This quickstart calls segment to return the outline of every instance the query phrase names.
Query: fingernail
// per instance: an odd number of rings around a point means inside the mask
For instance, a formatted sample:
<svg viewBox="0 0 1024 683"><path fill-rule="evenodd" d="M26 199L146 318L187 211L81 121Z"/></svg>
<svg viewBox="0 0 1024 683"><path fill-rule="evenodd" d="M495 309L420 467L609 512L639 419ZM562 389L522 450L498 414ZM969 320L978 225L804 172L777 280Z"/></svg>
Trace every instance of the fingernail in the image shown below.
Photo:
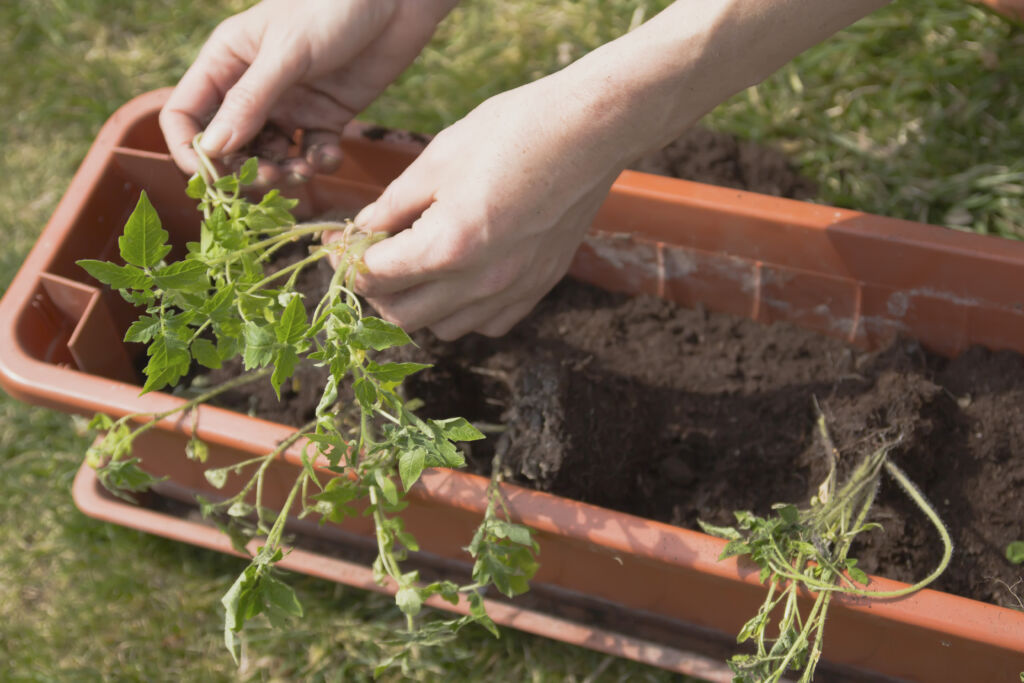
<svg viewBox="0 0 1024 683"><path fill-rule="evenodd" d="M375 209L375 203L371 203L366 206L358 213L353 221L356 227L361 228L365 227L372 220Z"/></svg>
<svg viewBox="0 0 1024 683"><path fill-rule="evenodd" d="M342 158L342 151L340 147L336 145L324 145L319 149L320 164L323 169L332 171L337 169L341 162Z"/></svg>
<svg viewBox="0 0 1024 683"><path fill-rule="evenodd" d="M298 185L304 183L310 179L307 176L297 171L292 171L287 175L287 180L288 184L293 185Z"/></svg>
<svg viewBox="0 0 1024 683"><path fill-rule="evenodd" d="M230 138L232 133L230 126L222 122L214 121L204 132L200 141L200 146L205 153L211 155L219 155Z"/></svg>
<svg viewBox="0 0 1024 683"><path fill-rule="evenodd" d="M332 172L337 169L340 165L342 154L340 147L336 145L330 145L324 144L314 146L309 149L306 156L306 160L319 171L324 172Z"/></svg>

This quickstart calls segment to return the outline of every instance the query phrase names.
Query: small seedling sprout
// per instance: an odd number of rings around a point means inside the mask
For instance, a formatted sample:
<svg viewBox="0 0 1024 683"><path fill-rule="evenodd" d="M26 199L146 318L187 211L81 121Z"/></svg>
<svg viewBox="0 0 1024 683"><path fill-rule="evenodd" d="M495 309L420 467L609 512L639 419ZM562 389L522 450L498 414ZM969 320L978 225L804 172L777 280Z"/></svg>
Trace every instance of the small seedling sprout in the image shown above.
<svg viewBox="0 0 1024 683"><path fill-rule="evenodd" d="M801 672L800 683L811 681L821 655L826 618L832 599L837 593L870 598L895 598L915 592L933 582L947 568L953 548L949 533L930 504L900 468L888 458L898 441L886 443L863 458L840 487L837 483L838 453L829 436L824 415L819 410L817 428L830 468L808 508L802 510L791 504L775 504L773 516L761 518L748 511L735 511L736 527L720 527L700 522L706 532L729 540L718 559L744 555L760 567L759 580L769 588L759 611L739 631L737 642L754 641L755 654L737 654L728 661L738 683L764 683L781 681L791 671ZM915 584L899 590L877 591L863 588L870 579L849 554L853 541L859 534L879 527L867 519L878 489L882 471L887 472L936 527L943 546L942 558L933 572ZM797 601L803 589L814 594L811 609L804 617ZM776 636L768 635L771 619L777 618Z"/></svg>

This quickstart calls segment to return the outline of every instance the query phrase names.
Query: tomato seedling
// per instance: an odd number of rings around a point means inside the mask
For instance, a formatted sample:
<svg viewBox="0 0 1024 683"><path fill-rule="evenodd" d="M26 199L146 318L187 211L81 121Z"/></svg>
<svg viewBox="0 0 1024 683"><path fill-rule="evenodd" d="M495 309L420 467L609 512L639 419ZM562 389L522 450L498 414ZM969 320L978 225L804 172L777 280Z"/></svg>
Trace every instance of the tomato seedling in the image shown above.
<svg viewBox="0 0 1024 683"><path fill-rule="evenodd" d="M497 629L484 610L483 593L490 585L509 597L524 592L537 568L537 546L528 528L511 522L495 480L489 488L487 512L467 549L475 561L470 583L462 585L446 580L423 583L416 571L404 571L400 563L419 547L397 514L405 505L403 497L428 467L462 467L465 461L456 443L484 438L465 418L421 419L398 391L404 378L429 366L416 363L376 362L374 353L413 342L402 328L366 314L352 288L366 249L385 235L360 233L350 221L297 225L290 211L296 202L271 189L257 204L247 200L240 190L256 178L256 159L249 159L236 174L220 175L195 143L202 167L188 182L186 194L197 201L203 216L199 242L188 242L185 258L168 264L168 234L144 191L117 244L125 265L95 260L78 261L87 272L145 311L128 329L124 340L147 344L144 393L178 385L196 363L213 369L238 356L248 372L160 414L130 414L115 420L100 414L91 423L106 434L87 454L103 485L123 497L155 483L132 455L133 440L168 416L187 413L231 388L268 377L277 394L300 362L310 362L330 369L315 416L268 453L224 468L206 470L205 477L215 488L224 488L229 474L250 473L238 491L216 502L199 499L203 516L226 516L235 546L242 550L252 537L263 540L248 566L223 597L225 642L237 662L240 630L249 619L263 612L273 623L303 614L294 591L277 577L275 565L286 552L285 521L294 509L300 517L313 514L335 522L357 513L355 503L364 501L374 522L378 555L372 567L379 583L394 582L397 604L408 620L407 643L439 642L468 623L479 623L497 636ZM263 507L263 487L270 463L299 441L304 441L303 465L280 511ZM299 273L334 252L340 261L327 290L309 315L296 285ZM311 247L308 256L273 272L267 268L272 256L287 243L328 230L339 231L343 239ZM416 618L425 599L436 595L455 605L464 596L470 607L468 616L419 624ZM183 455L205 462L207 446L194 436ZM355 406L339 403L339 386L350 382ZM403 649L380 665L405 664L410 648ZM334 475L324 483L312 466L317 459ZM345 427L339 417L352 409L359 413L354 427Z"/></svg>
<svg viewBox="0 0 1024 683"><path fill-rule="evenodd" d="M729 662L737 683L763 683L780 681L790 671L801 671L800 683L811 681L821 655L826 618L832 598L837 593L874 598L892 598L910 594L932 583L947 567L952 554L952 541L941 519L914 484L888 457L896 443L887 443L862 459L840 487L837 483L838 452L829 436L824 415L819 412L817 426L829 464L829 472L805 510L790 504L775 504L775 514L764 519L748 511L736 511L737 527L720 527L700 522L705 532L729 540L718 560L745 555L760 567L759 580L768 585L768 592L756 615L746 622L737 636L737 642L754 641L756 653L734 655ZM894 591L875 591L862 588L870 579L849 554L852 542L860 534L880 526L867 521L884 469L936 527L943 545L943 555L935 571L914 585ZM806 617L799 610L798 599L801 588L816 594ZM774 616L778 619L776 637L769 636L769 623Z"/></svg>

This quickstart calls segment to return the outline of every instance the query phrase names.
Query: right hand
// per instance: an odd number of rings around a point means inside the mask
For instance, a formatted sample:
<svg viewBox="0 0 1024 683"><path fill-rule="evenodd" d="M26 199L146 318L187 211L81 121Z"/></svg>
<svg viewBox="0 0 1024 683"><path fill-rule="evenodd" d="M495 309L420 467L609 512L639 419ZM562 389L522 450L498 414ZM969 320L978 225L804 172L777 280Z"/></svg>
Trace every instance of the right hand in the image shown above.
<svg viewBox="0 0 1024 683"><path fill-rule="evenodd" d="M342 157L339 141L342 128L371 102L412 62L455 2L446 0L266 0L220 24L176 87L160 114L160 124L173 159L186 173L193 173L199 164L191 145L203 122L213 115L200 143L204 152L214 159L232 156L260 134L254 151L261 158L258 182L264 185L280 182L302 182L318 171L334 171ZM286 158L295 131L304 130L300 156Z"/></svg>

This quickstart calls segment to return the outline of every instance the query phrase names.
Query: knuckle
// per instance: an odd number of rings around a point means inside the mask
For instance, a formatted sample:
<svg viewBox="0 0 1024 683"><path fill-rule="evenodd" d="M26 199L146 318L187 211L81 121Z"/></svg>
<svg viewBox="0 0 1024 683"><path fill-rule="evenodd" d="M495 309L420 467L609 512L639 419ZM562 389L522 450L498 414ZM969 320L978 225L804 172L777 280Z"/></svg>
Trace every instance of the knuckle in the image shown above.
<svg viewBox="0 0 1024 683"><path fill-rule="evenodd" d="M207 44L216 46L223 45L230 45L234 42L241 27L242 16L234 15L220 22L213 30Z"/></svg>
<svg viewBox="0 0 1024 683"><path fill-rule="evenodd" d="M237 113L249 113L256 109L259 99L257 93L245 79L242 79L231 88L226 94L221 109Z"/></svg>

